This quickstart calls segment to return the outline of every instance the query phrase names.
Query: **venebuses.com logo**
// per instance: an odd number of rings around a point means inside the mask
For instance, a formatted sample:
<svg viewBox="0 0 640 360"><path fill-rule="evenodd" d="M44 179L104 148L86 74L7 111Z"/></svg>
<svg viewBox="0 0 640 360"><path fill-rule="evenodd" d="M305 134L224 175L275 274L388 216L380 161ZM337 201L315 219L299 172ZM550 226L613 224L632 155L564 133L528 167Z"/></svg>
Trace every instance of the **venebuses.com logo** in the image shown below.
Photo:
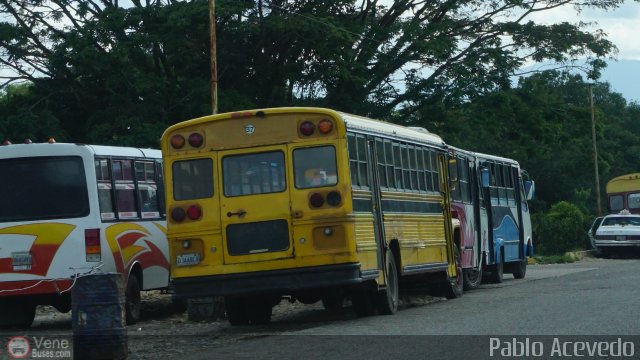
<svg viewBox="0 0 640 360"><path fill-rule="evenodd" d="M8 340L6 347L8 354L15 359L22 359L29 358L33 359L37 358L58 359L72 359L71 343L68 339L52 338L41 336L35 336L30 339L25 336L13 336Z"/></svg>

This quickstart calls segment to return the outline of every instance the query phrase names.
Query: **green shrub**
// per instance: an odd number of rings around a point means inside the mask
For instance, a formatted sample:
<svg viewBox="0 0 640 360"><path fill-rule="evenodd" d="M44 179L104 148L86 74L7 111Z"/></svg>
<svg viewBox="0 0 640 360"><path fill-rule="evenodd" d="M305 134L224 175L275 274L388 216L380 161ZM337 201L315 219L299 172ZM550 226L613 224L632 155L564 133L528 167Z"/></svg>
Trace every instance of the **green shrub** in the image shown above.
<svg viewBox="0 0 640 360"><path fill-rule="evenodd" d="M578 207L566 201L562 201L552 206L549 212L534 218L536 225L538 237L537 240L537 253L545 255L561 255L569 251L585 249L588 244L588 240L584 226L585 222L585 216Z"/></svg>

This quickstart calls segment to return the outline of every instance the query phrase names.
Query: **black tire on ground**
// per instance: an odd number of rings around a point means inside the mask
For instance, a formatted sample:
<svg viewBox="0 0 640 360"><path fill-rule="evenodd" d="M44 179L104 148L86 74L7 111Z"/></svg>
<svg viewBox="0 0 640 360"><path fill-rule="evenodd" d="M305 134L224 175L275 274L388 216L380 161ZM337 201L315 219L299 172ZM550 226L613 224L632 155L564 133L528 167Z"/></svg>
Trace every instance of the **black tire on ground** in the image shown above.
<svg viewBox="0 0 640 360"><path fill-rule="evenodd" d="M0 328L16 328L25 329L30 327L34 321L36 309L36 305L29 302L23 302L22 299L18 300L9 299L11 300L0 301Z"/></svg>
<svg viewBox="0 0 640 360"><path fill-rule="evenodd" d="M272 314L272 304L265 298L261 298L259 297L246 302L246 311L248 319L250 324L255 325L266 324L270 322Z"/></svg>
<svg viewBox="0 0 640 360"><path fill-rule="evenodd" d="M246 302L244 298L230 297L225 297L225 305L227 318L229 322L232 326L240 326L249 324L249 320L246 309Z"/></svg>
<svg viewBox="0 0 640 360"><path fill-rule="evenodd" d="M322 302L323 305L326 310L338 310L343 308L345 298L344 294L342 290L331 290L322 296Z"/></svg>
<svg viewBox="0 0 640 360"><path fill-rule="evenodd" d="M463 286L464 278L463 271L461 263L461 254L459 248L456 243L454 246L454 257L456 268L456 272L457 274L455 278L448 278L444 285L444 296L448 299L453 299L462 296L463 292L464 284Z"/></svg>
<svg viewBox="0 0 640 360"><path fill-rule="evenodd" d="M527 265L528 262L526 256L522 261L515 263L512 268L513 270L512 272L515 279L521 279L525 278L526 275Z"/></svg>
<svg viewBox="0 0 640 360"><path fill-rule="evenodd" d="M379 290L377 299L378 301L378 308L380 313L386 315L390 315L397 312L399 300L399 288L397 268L394 255L391 250L387 250L385 257L385 264L384 275L386 284L384 289Z"/></svg>
<svg viewBox="0 0 640 360"><path fill-rule="evenodd" d="M482 265L479 265L478 268L472 268L464 269L464 274L463 272L464 277L463 279L464 283L463 283L465 291L470 290L477 289L480 285L482 281Z"/></svg>
<svg viewBox="0 0 640 360"><path fill-rule="evenodd" d="M504 271L504 262L503 251L504 250L500 249L498 254L498 258L496 264L494 264L491 268L491 275L488 279L493 283L502 283L503 279Z"/></svg>
<svg viewBox="0 0 640 360"><path fill-rule="evenodd" d="M141 314L141 303L140 284L138 279L136 275L130 274L127 282L125 296L125 304L126 324L134 324L140 320Z"/></svg>
<svg viewBox="0 0 640 360"><path fill-rule="evenodd" d="M375 314L376 310L376 304L377 288L373 286L369 283L364 283L353 287L351 294L351 300L353 308L356 313L359 317L364 317L369 316Z"/></svg>

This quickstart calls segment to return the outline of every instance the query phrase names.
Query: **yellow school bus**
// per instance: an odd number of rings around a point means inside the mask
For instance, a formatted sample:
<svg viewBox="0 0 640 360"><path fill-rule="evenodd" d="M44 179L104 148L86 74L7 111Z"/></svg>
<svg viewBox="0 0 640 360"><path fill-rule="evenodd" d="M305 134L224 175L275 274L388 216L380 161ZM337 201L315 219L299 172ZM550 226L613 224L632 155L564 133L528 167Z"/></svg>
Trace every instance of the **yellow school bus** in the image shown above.
<svg viewBox="0 0 640 360"><path fill-rule="evenodd" d="M273 108L212 115L182 122L169 127L162 136L163 159L165 163L168 238L170 246L172 284L178 297L190 298L224 296L228 320L234 325L270 322L272 307L284 297L306 303L321 301L328 308L341 307L345 299L350 299L356 312L363 317L378 311L389 315L397 310L399 278L423 274L419 278L436 279L447 297L458 297L462 290L458 250L452 240L446 144L441 138L422 129L410 128L321 108Z"/></svg>

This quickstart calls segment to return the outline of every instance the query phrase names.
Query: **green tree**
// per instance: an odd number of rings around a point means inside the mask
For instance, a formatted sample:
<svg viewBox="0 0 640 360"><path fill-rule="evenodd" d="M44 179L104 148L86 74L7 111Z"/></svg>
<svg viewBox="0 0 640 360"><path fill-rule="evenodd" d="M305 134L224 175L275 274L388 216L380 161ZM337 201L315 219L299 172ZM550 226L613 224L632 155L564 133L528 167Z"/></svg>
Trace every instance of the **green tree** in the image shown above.
<svg viewBox="0 0 640 360"><path fill-rule="evenodd" d="M355 113L392 119L402 123L423 122L415 114L438 106L439 102L455 103L489 91L509 88L509 78L524 62L548 60L568 62L578 57L587 57L594 76L603 65L601 58L615 51L615 47L598 31L589 32L584 24L540 25L530 20L531 15L565 4L611 10L621 3L617 0L551 0L544 3L506 0L490 1L465 0L449 1L401 0L385 6L371 0L217 0L220 112L242 108L304 104L328 106ZM150 2L134 0L126 7L116 0L89 1L79 0L0 0L0 13L5 21L0 24L0 65L13 70L14 76L6 78L4 84L27 79L35 85L28 101L35 111L50 112L73 140L156 145L161 129L172 123L209 113L209 50L207 0L161 0Z"/></svg>
<svg viewBox="0 0 640 360"><path fill-rule="evenodd" d="M579 249L585 249L588 245L588 241L585 230L587 220L582 212L574 205L565 201L554 204L551 208L548 213L541 217L537 217L538 221L536 225L537 231L537 251L544 255L556 255Z"/></svg>

